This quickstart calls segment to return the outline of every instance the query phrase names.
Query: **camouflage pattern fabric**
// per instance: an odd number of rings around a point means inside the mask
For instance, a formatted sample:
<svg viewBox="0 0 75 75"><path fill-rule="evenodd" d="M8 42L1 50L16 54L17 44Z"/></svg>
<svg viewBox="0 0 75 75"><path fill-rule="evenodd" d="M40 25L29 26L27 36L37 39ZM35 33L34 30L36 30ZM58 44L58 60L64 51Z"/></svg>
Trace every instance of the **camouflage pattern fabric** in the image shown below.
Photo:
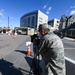
<svg viewBox="0 0 75 75"><path fill-rule="evenodd" d="M64 47L61 39L56 35L54 33L50 32L42 37L42 40L41 40L41 45L40 45L41 48L40 51L39 51L42 56L43 59L45 63L45 67L44 67L44 74L43 75L66 75L65 72L66 69L65 69ZM43 45L43 46L42 45ZM42 47L41 46L42 46Z"/></svg>

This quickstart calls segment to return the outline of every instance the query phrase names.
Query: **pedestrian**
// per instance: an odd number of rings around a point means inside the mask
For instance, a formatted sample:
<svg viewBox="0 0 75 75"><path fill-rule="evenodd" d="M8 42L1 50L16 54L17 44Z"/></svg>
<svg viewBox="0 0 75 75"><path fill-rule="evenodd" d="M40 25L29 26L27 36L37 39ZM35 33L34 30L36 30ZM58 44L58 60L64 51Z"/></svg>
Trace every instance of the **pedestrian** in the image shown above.
<svg viewBox="0 0 75 75"><path fill-rule="evenodd" d="M35 34L31 36L29 37L31 37L31 41L33 44L33 50L34 56L32 61L31 70L29 71L33 71L34 75L41 75L41 72L42 70L39 64L40 62L40 55L38 54L39 50L38 47L39 49L40 37L38 33L36 34ZM41 71L40 72L40 70L41 70Z"/></svg>
<svg viewBox="0 0 75 75"><path fill-rule="evenodd" d="M42 24L40 25L39 26L39 33L40 33L42 37L40 45L39 52L41 54L42 58L43 59L45 64L44 71L42 72L45 72L41 75L66 75L65 70L66 67L65 66L64 49L64 48L61 38L59 37L50 30L51 29L50 25L46 24Z"/></svg>
<svg viewBox="0 0 75 75"><path fill-rule="evenodd" d="M39 36L36 34L33 35L29 37L31 37L31 41L33 44L33 49L34 57L36 57L38 52L38 48L40 40Z"/></svg>

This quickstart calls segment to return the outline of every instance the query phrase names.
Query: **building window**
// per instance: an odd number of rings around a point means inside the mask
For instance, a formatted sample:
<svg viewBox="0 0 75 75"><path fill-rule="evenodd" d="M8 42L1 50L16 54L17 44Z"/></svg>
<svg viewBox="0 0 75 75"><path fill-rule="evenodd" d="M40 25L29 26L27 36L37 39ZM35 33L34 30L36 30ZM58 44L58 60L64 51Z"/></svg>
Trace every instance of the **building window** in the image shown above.
<svg viewBox="0 0 75 75"><path fill-rule="evenodd" d="M39 18L40 20L44 20L40 17Z"/></svg>
<svg viewBox="0 0 75 75"><path fill-rule="evenodd" d="M74 20L74 17L73 18Z"/></svg>
<svg viewBox="0 0 75 75"><path fill-rule="evenodd" d="M28 17L28 27L30 27L30 17Z"/></svg>
<svg viewBox="0 0 75 75"><path fill-rule="evenodd" d="M25 18L24 22L24 26L27 26L26 23L27 20Z"/></svg>
<svg viewBox="0 0 75 75"><path fill-rule="evenodd" d="M33 27L34 29L35 17L33 15L32 18L31 27Z"/></svg>
<svg viewBox="0 0 75 75"><path fill-rule="evenodd" d="M39 20L40 23L43 23L41 22L43 21Z"/></svg>
<svg viewBox="0 0 75 75"><path fill-rule="evenodd" d="M53 27L54 21L52 20L47 23Z"/></svg>
<svg viewBox="0 0 75 75"><path fill-rule="evenodd" d="M22 21L22 27L24 27L24 18Z"/></svg>
<svg viewBox="0 0 75 75"><path fill-rule="evenodd" d="M70 22L69 25L71 24Z"/></svg>

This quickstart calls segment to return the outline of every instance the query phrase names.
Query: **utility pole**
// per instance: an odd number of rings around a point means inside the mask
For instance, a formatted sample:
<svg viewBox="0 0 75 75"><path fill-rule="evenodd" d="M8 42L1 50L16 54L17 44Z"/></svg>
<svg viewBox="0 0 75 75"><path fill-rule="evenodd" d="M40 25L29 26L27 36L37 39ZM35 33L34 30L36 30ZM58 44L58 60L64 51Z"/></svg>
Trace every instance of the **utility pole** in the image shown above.
<svg viewBox="0 0 75 75"><path fill-rule="evenodd" d="M9 27L9 16L8 18L8 29Z"/></svg>

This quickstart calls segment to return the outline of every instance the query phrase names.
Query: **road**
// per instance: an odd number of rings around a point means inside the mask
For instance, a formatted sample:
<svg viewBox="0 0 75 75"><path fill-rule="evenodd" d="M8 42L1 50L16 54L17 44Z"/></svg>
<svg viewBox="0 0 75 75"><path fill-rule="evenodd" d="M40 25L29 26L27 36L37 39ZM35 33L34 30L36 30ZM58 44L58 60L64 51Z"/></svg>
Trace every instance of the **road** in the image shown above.
<svg viewBox="0 0 75 75"><path fill-rule="evenodd" d="M19 36L21 35L16 36L15 40L13 37L13 35L0 35L0 58L1 58L9 54L10 52L11 54L11 50L12 51L17 47L24 41L27 39L27 36Z"/></svg>
<svg viewBox="0 0 75 75"><path fill-rule="evenodd" d="M26 43L27 41L31 41L30 40L29 36L21 35L17 35L15 39L14 40L13 35L1 35L0 38L0 75L25 75L29 74L30 69L30 65L32 61L32 58L27 56L26 55L27 50Z"/></svg>
<svg viewBox="0 0 75 75"><path fill-rule="evenodd" d="M75 43L74 39L72 40L73 39L69 39L65 37L65 38L62 39L64 46L65 50L64 54L65 52L66 65L66 75L75 75Z"/></svg>
<svg viewBox="0 0 75 75"><path fill-rule="evenodd" d="M25 35L17 35L16 38L13 38L13 35L0 35L0 75L29 75L30 71L30 67L32 62L32 56L28 56L26 55L27 49L26 42L30 41L30 37ZM75 51L75 42L71 40L69 40L65 38L62 39L62 40L64 44L65 50L65 57L69 58L70 59L75 60L75 53L74 55ZM68 75L75 75L74 69L75 71L75 65L74 67L75 64L73 64L67 60L66 59L67 74ZM31 44L31 52L33 56L32 46ZM42 63L41 64L42 66Z"/></svg>
<svg viewBox="0 0 75 75"><path fill-rule="evenodd" d="M73 60L75 60L75 42L71 40L67 40L66 38L63 38L63 41L65 49L65 56Z"/></svg>

